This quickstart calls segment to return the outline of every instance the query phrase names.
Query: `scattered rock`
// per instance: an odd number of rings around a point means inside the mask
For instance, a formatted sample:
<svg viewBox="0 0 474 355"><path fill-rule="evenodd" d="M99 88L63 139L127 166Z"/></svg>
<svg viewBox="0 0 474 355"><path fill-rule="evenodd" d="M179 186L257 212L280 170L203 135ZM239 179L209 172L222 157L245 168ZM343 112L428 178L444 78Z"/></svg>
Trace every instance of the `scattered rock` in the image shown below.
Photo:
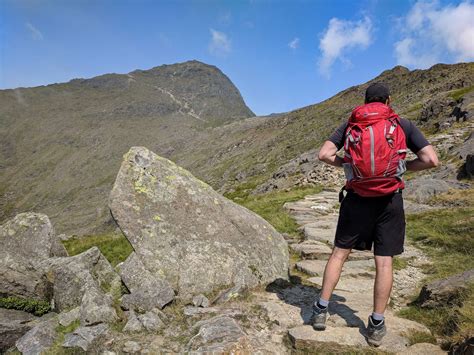
<svg viewBox="0 0 474 355"><path fill-rule="evenodd" d="M54 318L43 321L36 325L30 330L22 337L16 342L16 347L22 354L27 355L34 355L43 353L53 345L57 337L56 327L57 325L57 320Z"/></svg>
<svg viewBox="0 0 474 355"><path fill-rule="evenodd" d="M159 330L165 326L165 324L161 319L158 314L153 311L149 311L145 313L137 316L138 319L146 330L152 332L158 331Z"/></svg>
<svg viewBox="0 0 474 355"><path fill-rule="evenodd" d="M98 341L100 337L104 335L108 330L107 324L97 324L97 325L86 327L80 327L71 333L65 335L65 339L62 346L66 348L80 348L86 352L94 343Z"/></svg>
<svg viewBox="0 0 474 355"><path fill-rule="evenodd" d="M238 284L228 289L223 291L214 299L212 303L215 304L219 304L227 302L231 300L234 300L243 294L247 289L246 287L240 284Z"/></svg>
<svg viewBox="0 0 474 355"><path fill-rule="evenodd" d="M134 341L126 341L122 350L126 353L136 353L140 352L142 348L141 348L140 344Z"/></svg>
<svg viewBox="0 0 474 355"><path fill-rule="evenodd" d="M126 154L110 196L110 208L115 219L147 270L157 277L165 277L182 299L190 300L196 294L209 292L230 284L239 284L249 287L269 283L278 278L286 279L288 275L288 251L286 241L270 224L254 213L220 195L205 183L197 179L186 170L142 147L133 147Z"/></svg>
<svg viewBox="0 0 474 355"><path fill-rule="evenodd" d="M193 297L192 302L195 307L209 307L210 303L208 299L204 295L200 294L198 295Z"/></svg>
<svg viewBox="0 0 474 355"><path fill-rule="evenodd" d="M65 327L69 326L72 323L80 318L80 307L77 307L67 312L60 313L58 316L58 320L59 324Z"/></svg>
<svg viewBox="0 0 474 355"><path fill-rule="evenodd" d="M406 184L404 192L404 197L412 199L419 203L425 203L429 201L432 197L446 192L451 188L449 184L445 181L437 179L433 179L428 177L419 177L419 178L408 180Z"/></svg>
<svg viewBox="0 0 474 355"><path fill-rule="evenodd" d="M440 280L431 283L423 286L417 301L422 308L435 308L444 305L461 305L463 301L462 296L468 289L470 283L474 282L474 268L463 273L459 274Z"/></svg>
<svg viewBox="0 0 474 355"><path fill-rule="evenodd" d="M51 297L51 285L46 278L45 271L39 265L44 261L53 256L52 249L55 240L53 227L47 216L43 214L29 212L27 213L20 213L0 226L0 295L49 301Z"/></svg>
<svg viewBox="0 0 474 355"><path fill-rule="evenodd" d="M21 311L5 309L0 308L0 354L16 344L14 343L33 327L37 317L25 312Z"/></svg>
<svg viewBox="0 0 474 355"><path fill-rule="evenodd" d="M81 305L84 295L88 291L102 293L115 293L120 292L121 283L120 276L115 272L113 268L97 247L93 247L86 251L75 256L63 258L58 258L51 261L51 277L54 284L54 300L55 308L61 312L65 310L67 311Z"/></svg>
<svg viewBox="0 0 474 355"><path fill-rule="evenodd" d="M133 333L142 331L143 330L143 326L133 310L131 310L127 312L127 316L128 320L124 328L123 327L123 332L129 333Z"/></svg>
<svg viewBox="0 0 474 355"><path fill-rule="evenodd" d="M210 351L223 352L227 350L231 347L240 342L245 338L245 334L236 322L235 320L227 316L219 316L196 323L195 328L199 328L198 332L189 342L187 346L188 350L193 351Z"/></svg>
<svg viewBox="0 0 474 355"><path fill-rule="evenodd" d="M112 296L103 293L99 288L91 287L86 290L82 299L80 310L80 315L81 325L87 326L105 322L106 323L114 322L118 317L112 305Z"/></svg>
<svg viewBox="0 0 474 355"><path fill-rule="evenodd" d="M173 290L168 281L148 271L143 264L135 252L132 252L126 261L118 265L119 272L124 283L131 293L123 296L122 303L126 309L134 309L138 311L148 311L157 307L161 309L167 304L173 300L175 295Z"/></svg>

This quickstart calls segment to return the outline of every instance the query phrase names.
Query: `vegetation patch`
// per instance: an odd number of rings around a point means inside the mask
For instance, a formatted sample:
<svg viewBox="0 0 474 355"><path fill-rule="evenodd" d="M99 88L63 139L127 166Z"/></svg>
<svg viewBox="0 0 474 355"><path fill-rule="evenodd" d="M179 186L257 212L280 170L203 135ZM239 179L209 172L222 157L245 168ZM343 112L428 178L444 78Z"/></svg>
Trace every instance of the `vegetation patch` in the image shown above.
<svg viewBox="0 0 474 355"><path fill-rule="evenodd" d="M404 269L408 266L408 262L406 259L395 256L394 258L393 256L393 269L396 270L400 270Z"/></svg>
<svg viewBox="0 0 474 355"><path fill-rule="evenodd" d="M13 309L23 311L34 314L36 316L41 316L49 312L51 308L50 304L48 302L40 300L25 299L14 297L7 297L5 298L0 298L0 308Z"/></svg>
<svg viewBox="0 0 474 355"><path fill-rule="evenodd" d="M450 276L474 268L474 259L472 255L474 248L474 209L471 202L466 202L470 207L449 208L426 212L407 216L407 237L413 241L415 245L421 248L429 256L433 263L424 270L429 274L425 281L430 282ZM415 302L399 312L400 316L425 324L437 336L444 337L450 344L471 335L474 328L474 286L471 286L463 297L464 303L459 307L448 305L434 309L428 309L422 308ZM446 199L445 195L439 199ZM464 191L467 194L473 193Z"/></svg>
<svg viewBox="0 0 474 355"><path fill-rule="evenodd" d="M449 96L453 99L457 101L462 98L465 94L470 92L474 90L474 86L470 86L470 87L461 88L461 89L451 91L449 94Z"/></svg>
<svg viewBox="0 0 474 355"><path fill-rule="evenodd" d="M75 237L63 242L66 249L71 256L79 254L94 246L97 246L101 252L113 266L115 266L127 258L133 250L132 246L122 233L107 233L103 234L81 236Z"/></svg>
<svg viewBox="0 0 474 355"><path fill-rule="evenodd" d="M297 222L283 208L284 203L299 200L310 194L315 194L322 191L322 186L313 186L311 187L301 187L286 191L275 191L264 194L252 195L244 189L240 189L226 195L229 198L260 215L276 228L279 232L297 236L299 235Z"/></svg>

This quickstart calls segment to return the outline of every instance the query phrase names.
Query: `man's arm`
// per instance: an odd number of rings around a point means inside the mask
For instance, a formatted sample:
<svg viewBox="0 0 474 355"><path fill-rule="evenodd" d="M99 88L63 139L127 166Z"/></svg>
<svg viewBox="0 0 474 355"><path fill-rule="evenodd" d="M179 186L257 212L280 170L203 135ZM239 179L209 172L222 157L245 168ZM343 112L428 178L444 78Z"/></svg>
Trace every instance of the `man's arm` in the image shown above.
<svg viewBox="0 0 474 355"><path fill-rule="evenodd" d="M439 161L436 153L432 145L428 145L416 152L417 158L406 163L407 170L414 171L419 171L439 166Z"/></svg>
<svg viewBox="0 0 474 355"><path fill-rule="evenodd" d="M336 154L338 150L337 146L331 141L330 142L329 140L324 143L320 149L318 157L320 161L322 161L326 163L337 167L341 167L342 165L343 159L336 155Z"/></svg>

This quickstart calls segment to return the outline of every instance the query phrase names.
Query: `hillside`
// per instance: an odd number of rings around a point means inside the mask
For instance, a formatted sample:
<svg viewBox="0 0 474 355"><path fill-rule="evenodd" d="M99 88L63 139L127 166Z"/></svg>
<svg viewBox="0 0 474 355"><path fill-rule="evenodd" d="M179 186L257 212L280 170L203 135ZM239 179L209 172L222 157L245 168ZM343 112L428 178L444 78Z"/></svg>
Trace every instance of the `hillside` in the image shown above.
<svg viewBox="0 0 474 355"><path fill-rule="evenodd" d="M287 113L262 117L253 117L236 88L217 68L196 62L186 62L123 75L110 74L87 80L77 79L68 83L28 89L5 90L0 92L0 222L20 212L30 210L47 213L60 233L87 234L114 227L106 203L122 155L133 145L145 146L177 163L222 192L244 189L251 191L269 179L283 165L318 146L347 117L354 106L361 104L365 89L371 82L382 81L391 86L394 108L403 116L415 120L427 131L440 130L445 122L439 122L462 104L463 94L471 92L474 84L474 63L449 65L439 64L427 70L410 70L399 66L384 72L369 82L349 88L322 102Z"/></svg>
<svg viewBox="0 0 474 355"><path fill-rule="evenodd" d="M206 128L249 117L254 115L244 102L238 90L218 68L195 61L178 64L161 66L148 70L137 70L125 75L109 74L89 79L74 79L67 83L39 87L0 91L0 220L26 210L41 211L50 215L58 230L79 233L90 231L109 220L110 215L106 203L106 199L124 153L133 145L144 145L165 156L171 156L173 152L199 137Z"/></svg>

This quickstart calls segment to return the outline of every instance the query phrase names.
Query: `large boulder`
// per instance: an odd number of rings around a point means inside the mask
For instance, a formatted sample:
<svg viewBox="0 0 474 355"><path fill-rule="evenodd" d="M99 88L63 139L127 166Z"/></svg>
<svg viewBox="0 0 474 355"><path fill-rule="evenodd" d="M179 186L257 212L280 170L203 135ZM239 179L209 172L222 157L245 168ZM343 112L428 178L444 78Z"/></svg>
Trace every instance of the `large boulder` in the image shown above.
<svg viewBox="0 0 474 355"><path fill-rule="evenodd" d="M47 280L44 270L41 266L44 261L55 255L55 251L61 248L58 247L59 242L55 236L53 228L49 219L46 215L38 213L26 212L28 213L20 213L0 226L0 297L11 296L21 298L49 300L51 293L51 286Z"/></svg>
<svg viewBox="0 0 474 355"><path fill-rule="evenodd" d="M21 311L8 309L4 309L0 308L0 353L2 353L11 347L14 346L16 341L20 338L27 332L35 325L36 317L28 313Z"/></svg>
<svg viewBox="0 0 474 355"><path fill-rule="evenodd" d="M249 287L269 283L279 278L287 278L289 261L287 244L283 237L268 223L257 215L225 198L205 183L197 179L186 170L142 147L133 147L126 153L111 193L109 204L113 216L129 241L146 269L156 276L166 279L172 286L180 298L189 299L200 293L206 293L234 284L239 284Z"/></svg>

